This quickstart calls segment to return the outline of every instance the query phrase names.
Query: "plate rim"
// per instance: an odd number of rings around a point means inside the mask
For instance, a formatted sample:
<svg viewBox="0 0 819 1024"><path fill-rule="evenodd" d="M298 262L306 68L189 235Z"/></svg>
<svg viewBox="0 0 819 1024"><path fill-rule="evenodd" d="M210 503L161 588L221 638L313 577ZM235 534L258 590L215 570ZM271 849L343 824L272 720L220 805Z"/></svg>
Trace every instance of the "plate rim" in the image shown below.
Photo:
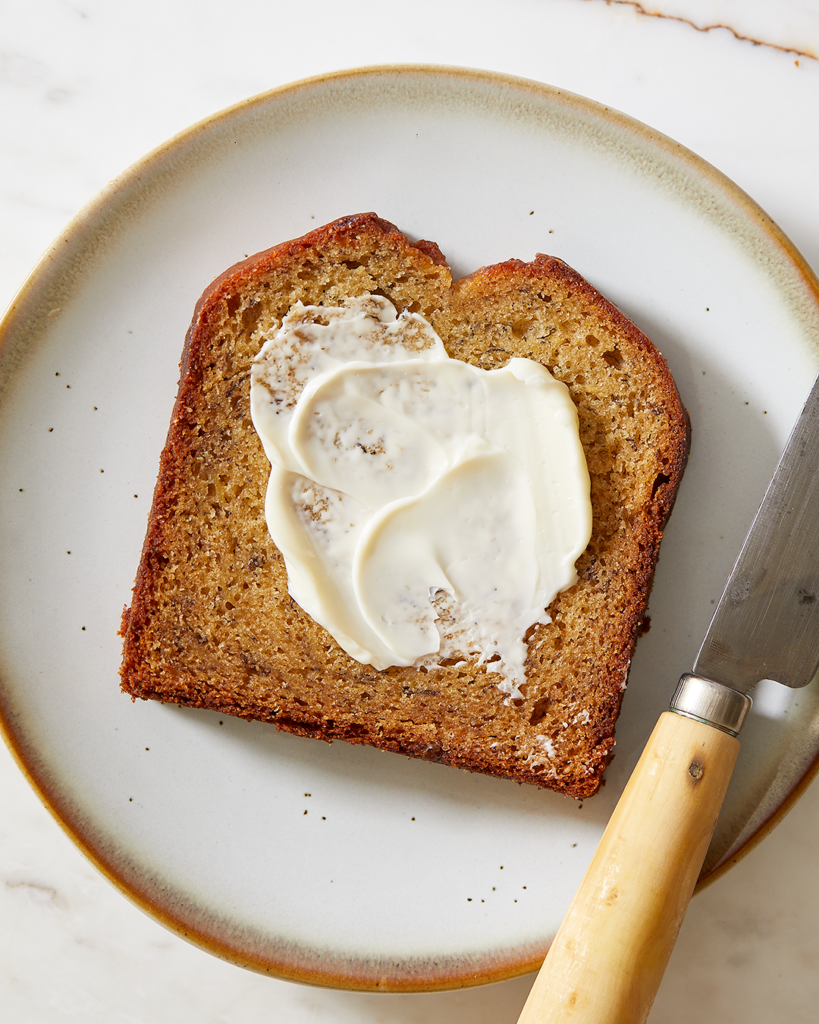
<svg viewBox="0 0 819 1024"><path fill-rule="evenodd" d="M801 281L806 296L812 297L819 321L819 280L795 245L751 196L709 162L656 129L601 102L543 82L488 70L441 64L406 63L364 66L303 78L245 98L193 123L147 152L113 178L77 211L41 256L11 300L0 322L0 364L6 359L10 340L18 334L37 336L40 329L36 322L28 326L26 317L53 274L58 273L67 241L81 244L84 232L91 230L117 200L138 186L140 180L191 142L244 113L316 89L332 89L335 83L376 78L431 78L512 90L602 119L666 153L667 157L690 168L699 180L705 179L760 229ZM122 895L165 927L211 954L256 972L303 983L359 991L421 992L460 988L508 979L537 969L548 947L525 945L492 954L491 963L474 964L465 957L446 965L423 958L406 957L399 971L388 973L384 965L354 955L342 957L312 950L313 958L258 956L185 919L184 911L164 906L127 879L121 860L107 859L83 830L82 822L72 821L69 811L37 764L37 751L27 746L23 730L17 729L6 705L3 682L0 678L0 730L14 760L43 804L68 837ZM701 876L696 891L701 891L728 871L762 841L793 807L819 771L819 746L811 762L771 814L732 855ZM0 396L7 380L5 371L0 377Z"/></svg>

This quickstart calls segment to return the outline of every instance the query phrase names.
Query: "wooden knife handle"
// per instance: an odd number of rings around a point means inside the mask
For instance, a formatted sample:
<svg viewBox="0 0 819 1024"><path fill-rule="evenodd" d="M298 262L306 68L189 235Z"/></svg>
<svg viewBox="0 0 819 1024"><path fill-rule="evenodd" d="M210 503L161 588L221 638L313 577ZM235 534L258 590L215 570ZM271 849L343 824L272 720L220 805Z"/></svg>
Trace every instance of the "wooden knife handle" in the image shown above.
<svg viewBox="0 0 819 1024"><path fill-rule="evenodd" d="M540 971L518 1024L641 1024L646 1020L673 948L709 844L739 750L738 739L698 720L667 712L662 714L613 814L586 875Z"/></svg>

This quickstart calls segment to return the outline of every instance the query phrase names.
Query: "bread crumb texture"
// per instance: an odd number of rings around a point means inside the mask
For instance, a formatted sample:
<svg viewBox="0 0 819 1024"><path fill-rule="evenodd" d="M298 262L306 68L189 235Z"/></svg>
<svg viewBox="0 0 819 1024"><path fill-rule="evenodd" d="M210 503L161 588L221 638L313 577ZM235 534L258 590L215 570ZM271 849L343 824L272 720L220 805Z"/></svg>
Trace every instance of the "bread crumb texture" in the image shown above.
<svg viewBox="0 0 819 1024"><path fill-rule="evenodd" d="M184 346L179 391L161 463L131 607L123 612L122 689L135 697L157 699L269 722L298 735L360 743L544 787L579 798L595 793L613 749L615 722L649 593L662 534L688 456L688 419L664 360L644 335L572 269L558 259L539 254L530 264L511 259L453 283L445 258L433 242L410 242L395 226L369 213L340 220L239 263L217 279L200 298ZM249 417L249 373L264 336L277 327L294 302L333 305L369 292L428 318L452 357L492 370L518 355L538 360L568 387L578 410L581 436L590 474L594 526L589 546L577 563L579 582L550 605L551 623L530 628L523 699L510 702L498 688L494 674L473 661L427 669L394 667L381 672L355 661L289 597L283 559L269 537L263 514L269 466Z"/></svg>

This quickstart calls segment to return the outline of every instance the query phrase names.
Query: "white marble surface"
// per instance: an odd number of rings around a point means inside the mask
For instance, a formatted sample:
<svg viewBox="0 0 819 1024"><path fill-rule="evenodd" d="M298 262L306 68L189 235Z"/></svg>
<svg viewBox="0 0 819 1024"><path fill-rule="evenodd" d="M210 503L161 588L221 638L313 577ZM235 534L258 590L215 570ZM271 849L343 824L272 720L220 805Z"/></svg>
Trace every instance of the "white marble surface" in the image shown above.
<svg viewBox="0 0 819 1024"><path fill-rule="evenodd" d="M144 0L140 4L99 0L30 0L25 4L0 4L0 113L4 155L0 168L0 303L9 301L40 254L69 218L114 175L167 137L228 104L282 83L327 71L376 63L425 62L481 67L536 78L619 108L684 143L733 178L785 229L813 267L819 270L819 134L819 2L792 1L670 0L643 4L594 0L417 0L411 5L385 0L303 0L298 4L258 0ZM4 1020L43 1024L61 1021L190 1022L339 1021L395 1024L515 1021L531 982L527 977L481 989L429 995L373 995L310 989L250 974L194 949L131 906L84 860L36 798L5 750L0 757L0 1003ZM814 870L819 850L819 787L813 786L773 834L725 877L694 900L651 1018L652 1024L682 1024L693 1019L745 1024L814 1022L819 1004L819 891Z"/></svg>

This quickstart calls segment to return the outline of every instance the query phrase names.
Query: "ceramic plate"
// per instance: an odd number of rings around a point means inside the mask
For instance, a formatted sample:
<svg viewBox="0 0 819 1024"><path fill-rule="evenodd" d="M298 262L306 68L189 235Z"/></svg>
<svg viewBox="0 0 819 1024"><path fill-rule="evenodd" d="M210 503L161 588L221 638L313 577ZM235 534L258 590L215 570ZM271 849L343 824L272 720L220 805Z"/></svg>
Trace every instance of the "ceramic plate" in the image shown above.
<svg viewBox="0 0 819 1024"><path fill-rule="evenodd" d="M425 67L367 69L303 82L248 101L190 129L128 170L71 223L30 277L4 321L0 354L0 652L0 706L7 740L36 789L68 833L124 894L179 934L237 964L288 978L348 988L422 990L488 982L533 969L543 957L638 753L682 672L689 670L728 572L819 363L819 284L785 237L738 187L679 145L623 115L547 86L480 72ZM653 626L638 646L606 787L584 802L369 749L306 740L219 715L127 699L118 691L119 617L129 598L176 383L183 338L197 298L207 283L233 261L341 216L373 209L412 236L436 239L458 276L509 257L557 254L583 274L650 335L668 360L694 424L692 457L665 540L650 607ZM714 878L768 828L812 775L819 750L819 690L792 691L762 686L703 876Z"/></svg>

